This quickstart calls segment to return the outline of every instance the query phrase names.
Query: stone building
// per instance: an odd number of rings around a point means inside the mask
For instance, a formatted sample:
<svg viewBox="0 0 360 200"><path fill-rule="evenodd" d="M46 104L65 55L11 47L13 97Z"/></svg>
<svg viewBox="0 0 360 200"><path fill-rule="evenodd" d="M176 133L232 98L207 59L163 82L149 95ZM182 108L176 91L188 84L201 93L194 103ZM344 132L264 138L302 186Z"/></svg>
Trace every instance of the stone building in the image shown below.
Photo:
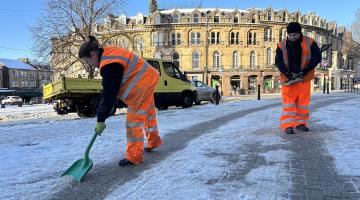
<svg viewBox="0 0 360 200"><path fill-rule="evenodd" d="M171 60L177 64L181 70L187 72L188 78L201 80L212 86L219 85L224 96L256 93L259 84L262 93L271 93L280 91L279 73L275 65L275 54L278 42L286 38L286 27L289 22L296 21L302 24L304 35L314 38L320 47L324 44L332 43L332 47L323 53L323 65L316 70L316 78L313 82L312 90L322 90L324 81L336 81L336 78L329 78L330 69L339 66L342 55L341 49L343 44L343 38L338 35L336 23L330 24L323 18L312 12L303 14L298 11L292 12L285 9L277 10L270 7L266 9L259 9L255 8L243 10L239 9L222 9L218 8L208 9L203 8L158 10L155 0L149 0L149 12L148 17L140 13L133 17L109 15L102 24L98 24L95 30L98 35L114 35L106 44L127 48L144 57L153 57ZM76 77L84 73L84 70L73 68L72 73L66 72L71 76ZM125 32L126 36L119 34Z"/></svg>

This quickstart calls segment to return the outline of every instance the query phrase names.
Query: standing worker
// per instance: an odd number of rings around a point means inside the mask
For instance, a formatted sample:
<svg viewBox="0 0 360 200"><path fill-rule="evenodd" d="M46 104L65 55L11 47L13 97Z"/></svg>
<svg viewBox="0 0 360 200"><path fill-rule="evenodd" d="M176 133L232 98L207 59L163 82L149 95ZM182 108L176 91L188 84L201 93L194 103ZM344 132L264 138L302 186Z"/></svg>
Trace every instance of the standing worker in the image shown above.
<svg viewBox="0 0 360 200"><path fill-rule="evenodd" d="M97 109L97 122L95 128L95 132L100 135L106 127L105 121L109 116L110 111L116 102L116 98L120 98L127 106L126 123L126 135L127 141L126 154L125 158L119 161L119 166L135 165L139 164L143 161L144 145L144 133L146 134L147 142L147 147L144 149L149 152L155 148L157 148L162 144L157 127L156 116L156 109L154 103L154 91L158 81L159 75L158 71L149 65L146 61L129 51L122 48L114 47L107 47L101 48L98 43L95 37L90 36L88 41L84 42L81 46L79 52L79 57L90 66L95 67L99 67L102 80L103 90L101 94L101 99Z"/></svg>
<svg viewBox="0 0 360 200"><path fill-rule="evenodd" d="M278 43L276 53L276 65L280 72L280 79L282 83L282 114L280 118L280 126L283 131L288 134L295 134L294 127L297 131L301 131L305 132L309 131L307 122L309 118L309 105L310 99L311 81L314 77L315 71L315 67L321 62L321 53L319 48L316 43L312 38L302 35L301 30L301 25L296 22L290 22L287 27L287 38Z"/></svg>

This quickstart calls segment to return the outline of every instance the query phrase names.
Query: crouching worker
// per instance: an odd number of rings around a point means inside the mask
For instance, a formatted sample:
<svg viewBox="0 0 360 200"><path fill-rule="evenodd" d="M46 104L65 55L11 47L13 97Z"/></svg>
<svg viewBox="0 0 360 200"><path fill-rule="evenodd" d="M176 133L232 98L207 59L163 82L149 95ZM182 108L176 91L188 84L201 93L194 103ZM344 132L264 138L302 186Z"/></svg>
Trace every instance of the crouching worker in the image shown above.
<svg viewBox="0 0 360 200"><path fill-rule="evenodd" d="M101 94L101 99L97 109L97 122L95 128L95 132L100 135L106 127L105 121L109 116L111 110L115 103L117 98L121 99L127 106L126 123L126 135L127 141L126 154L124 159L120 160L119 165L123 166L140 164L143 160L144 148L144 133L146 134L147 144L146 151L150 151L158 147L162 144L157 127L156 116L156 109L154 103L154 91L158 81L159 75L158 71L149 65L146 61L127 50L117 47L107 47L101 48L98 43L95 37L90 36L88 41L84 42L81 46L79 52L79 57L90 66L96 67L100 68L100 72L102 79L103 90Z"/></svg>

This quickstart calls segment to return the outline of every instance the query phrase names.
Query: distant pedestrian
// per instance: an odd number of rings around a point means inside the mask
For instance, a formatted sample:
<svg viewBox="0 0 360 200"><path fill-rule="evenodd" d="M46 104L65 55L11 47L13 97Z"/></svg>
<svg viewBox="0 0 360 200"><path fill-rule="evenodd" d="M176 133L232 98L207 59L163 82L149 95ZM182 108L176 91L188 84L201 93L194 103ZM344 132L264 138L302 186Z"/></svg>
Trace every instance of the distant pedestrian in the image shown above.
<svg viewBox="0 0 360 200"><path fill-rule="evenodd" d="M315 67L321 62L321 53L319 48L316 43L312 38L304 36L301 32L301 25L296 22L290 22L287 27L287 38L278 43L276 53L276 65L280 72L281 72L280 77L282 84L282 112L280 120L280 128L288 134L295 134L294 128L299 131L309 131L307 120L309 120L309 109L311 85L311 81L314 77L315 71Z"/></svg>

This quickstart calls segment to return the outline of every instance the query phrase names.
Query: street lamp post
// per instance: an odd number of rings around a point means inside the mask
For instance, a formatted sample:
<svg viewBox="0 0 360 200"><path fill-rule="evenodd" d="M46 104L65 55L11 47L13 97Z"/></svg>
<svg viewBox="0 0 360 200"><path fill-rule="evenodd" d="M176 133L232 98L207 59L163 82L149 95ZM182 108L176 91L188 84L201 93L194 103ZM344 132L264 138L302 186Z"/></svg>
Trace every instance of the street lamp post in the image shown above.
<svg viewBox="0 0 360 200"><path fill-rule="evenodd" d="M209 42L209 38L208 21L208 15L210 11L207 11L206 14L206 30L205 47L205 68L204 70L205 80L204 80L207 85L209 84L208 77L208 54Z"/></svg>

